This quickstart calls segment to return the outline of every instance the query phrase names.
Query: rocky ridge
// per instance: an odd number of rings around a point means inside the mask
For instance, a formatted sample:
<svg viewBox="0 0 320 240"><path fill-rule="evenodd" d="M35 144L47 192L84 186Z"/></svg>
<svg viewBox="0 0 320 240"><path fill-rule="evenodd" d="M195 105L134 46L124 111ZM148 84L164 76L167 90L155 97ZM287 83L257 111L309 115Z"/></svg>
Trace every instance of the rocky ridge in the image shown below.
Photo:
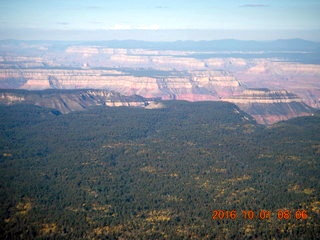
<svg viewBox="0 0 320 240"><path fill-rule="evenodd" d="M81 111L93 106L98 106L119 107L123 106L128 107L139 107L144 108L148 106L148 110L154 107L158 108L162 106L154 103L154 99L147 99L137 95L125 96L113 91L101 90L51 90L37 91L15 90L0 90L0 103L9 105L12 104L23 103L36 105L54 109L64 114L74 111Z"/></svg>
<svg viewBox="0 0 320 240"><path fill-rule="evenodd" d="M304 103L301 98L296 95L285 90L280 90L278 91L266 89L248 89L244 91L240 95L236 95L230 98L223 99L224 101L231 102L235 104L242 110L254 117L258 123L263 124L271 124L292 118L311 115L315 110Z"/></svg>
<svg viewBox="0 0 320 240"><path fill-rule="evenodd" d="M312 114L308 105L315 108L320 108L320 87L319 83L320 67L317 63L303 62L316 54L314 47L305 49L301 46L301 41L290 41L290 48L283 50L283 42L268 43L269 48L261 43L252 48L252 42L238 42L235 46L233 41L224 41L220 43L206 42L198 43L186 42L170 43L166 44L129 42L117 42L86 44L62 43L46 43L42 45L38 43L26 43L10 45L6 42L0 46L0 88L7 89L26 89L30 90L61 89L88 89L117 92L123 96L139 95L145 98L160 98L164 100L210 101L230 101L254 116L261 123L271 123L293 117ZM70 111L60 102L69 102L71 98L61 95L59 101L52 98L52 104L46 103L49 107L56 107L65 112ZM86 104L77 99L78 105L71 101L71 109L80 109L87 104L91 105L89 97ZM20 101L27 96L7 95L7 103ZM113 105L128 105L125 100L117 102L113 100ZM104 99L91 104L106 104ZM263 87L271 90L265 91L261 89L251 89ZM104 97L92 96L96 99ZM220 47L214 45L223 43ZM309 46L311 43L302 42ZM296 61L296 57L302 61Z"/></svg>
<svg viewBox="0 0 320 240"><path fill-rule="evenodd" d="M137 95L125 96L113 91L91 89L89 90L47 90L39 91L17 90L0 90L0 103L10 105L8 104L26 103L55 109L64 114L74 111L80 111L95 106L101 106L118 107L122 106L129 107L138 107L148 109L153 109L164 108L166 104L158 102L161 99L145 98ZM268 89L247 89L242 93L229 98L223 98L219 100L234 103L242 110L252 116L259 124L272 124L279 121L301 116L307 116L312 114L314 110L302 102L302 100L296 95L288 92L284 90L280 91L272 91Z"/></svg>
<svg viewBox="0 0 320 240"><path fill-rule="evenodd" d="M2 82L10 80L12 85L16 84L15 88L32 90L47 89L108 89L119 92L125 95L131 95L136 94L147 98L158 97L165 99L176 99L193 101L206 100L217 100L219 96L225 96L241 90L241 84L232 76L225 72L219 71L194 71L188 74L161 76L141 76L129 75L128 73L114 70L78 69L64 69L0 69L0 87Z"/></svg>

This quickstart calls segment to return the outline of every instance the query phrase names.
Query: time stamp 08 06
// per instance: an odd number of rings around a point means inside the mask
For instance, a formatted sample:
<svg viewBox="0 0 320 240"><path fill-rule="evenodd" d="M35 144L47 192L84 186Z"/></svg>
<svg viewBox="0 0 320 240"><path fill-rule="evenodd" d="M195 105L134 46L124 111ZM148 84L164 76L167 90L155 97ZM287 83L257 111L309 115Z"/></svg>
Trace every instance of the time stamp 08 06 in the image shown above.
<svg viewBox="0 0 320 240"><path fill-rule="evenodd" d="M238 219L240 218L250 220L258 219L263 220L267 220L275 216L276 216L277 219L282 220L287 220L291 219L304 220L308 219L308 214L306 210L302 209L294 210L283 209L279 209L275 211L267 210L260 210L256 211L250 210L243 210L239 211L235 210L213 210L212 213L212 219L215 220L231 219L232 220Z"/></svg>

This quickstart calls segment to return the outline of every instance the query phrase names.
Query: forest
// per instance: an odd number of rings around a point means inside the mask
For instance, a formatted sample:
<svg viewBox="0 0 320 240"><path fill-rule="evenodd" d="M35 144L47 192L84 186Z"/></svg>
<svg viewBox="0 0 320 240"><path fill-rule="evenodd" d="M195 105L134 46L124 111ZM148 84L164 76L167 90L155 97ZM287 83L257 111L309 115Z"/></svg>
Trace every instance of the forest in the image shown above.
<svg viewBox="0 0 320 240"><path fill-rule="evenodd" d="M51 109L22 104L0 107L0 239L320 239L320 114L293 119L268 126L259 125L248 115L232 104L223 102L205 102L163 101L165 108L159 109L94 107L84 111L60 114Z"/></svg>

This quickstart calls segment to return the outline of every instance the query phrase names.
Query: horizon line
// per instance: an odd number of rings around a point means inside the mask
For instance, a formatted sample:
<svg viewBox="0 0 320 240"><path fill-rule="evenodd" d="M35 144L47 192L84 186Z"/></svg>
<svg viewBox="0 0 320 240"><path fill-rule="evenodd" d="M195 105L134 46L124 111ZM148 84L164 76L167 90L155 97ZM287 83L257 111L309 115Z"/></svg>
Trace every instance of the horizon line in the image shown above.
<svg viewBox="0 0 320 240"><path fill-rule="evenodd" d="M216 40L233 39L247 41L253 40L256 41L269 41L283 39L302 39L309 41L320 42L320 29L308 30L295 30L291 29L285 30L277 30L267 29L263 30L259 29L190 29L159 29L155 30L145 29L123 29L119 30L111 29L90 29L86 30L68 29L50 29L28 28L24 28L20 29L0 29L0 39L3 40L7 39L26 40L78 41L98 41L121 40L130 40L158 42L187 41L209 41Z"/></svg>
<svg viewBox="0 0 320 240"><path fill-rule="evenodd" d="M166 43L187 42L204 42L225 41L230 41L251 42L267 42L284 41L288 41L297 40L309 42L314 43L320 43L320 40L318 41L309 40L304 38L296 37L297 38L294 37L290 38L277 38L269 40L253 40L255 39L246 40L234 38L225 38L217 39L205 40L207 39L201 40L183 40L161 41L152 41L148 40L130 39L131 38L125 39L118 39L96 40L67 40L59 39L61 40L47 39L24 39L8 38L4 38L0 39L1 42L6 41L29 42L35 41L44 42L89 42L87 43L94 42L109 42L114 41L125 42L125 41L153 43Z"/></svg>

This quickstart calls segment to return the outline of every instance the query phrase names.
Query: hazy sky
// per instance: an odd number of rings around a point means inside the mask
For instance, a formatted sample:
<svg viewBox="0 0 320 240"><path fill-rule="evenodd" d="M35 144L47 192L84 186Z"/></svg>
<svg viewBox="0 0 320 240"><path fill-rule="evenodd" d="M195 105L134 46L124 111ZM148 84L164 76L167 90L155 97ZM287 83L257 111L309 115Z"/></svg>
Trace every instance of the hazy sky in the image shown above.
<svg viewBox="0 0 320 240"><path fill-rule="evenodd" d="M46 39L68 38L88 38L88 32L94 38L95 31L97 40L104 38L132 38L141 39L150 37L150 32L155 36L168 34L167 30L184 30L182 31L170 31L172 39L185 38L195 39L206 38L219 38L243 38L260 39L294 37L302 37L320 41L320 0L181 0L50 0L0 0L0 39L12 37L23 39L41 38ZM197 29L201 32L199 37L199 31L189 31ZM145 30L151 30L147 35ZM108 35L104 37L103 32Z"/></svg>

